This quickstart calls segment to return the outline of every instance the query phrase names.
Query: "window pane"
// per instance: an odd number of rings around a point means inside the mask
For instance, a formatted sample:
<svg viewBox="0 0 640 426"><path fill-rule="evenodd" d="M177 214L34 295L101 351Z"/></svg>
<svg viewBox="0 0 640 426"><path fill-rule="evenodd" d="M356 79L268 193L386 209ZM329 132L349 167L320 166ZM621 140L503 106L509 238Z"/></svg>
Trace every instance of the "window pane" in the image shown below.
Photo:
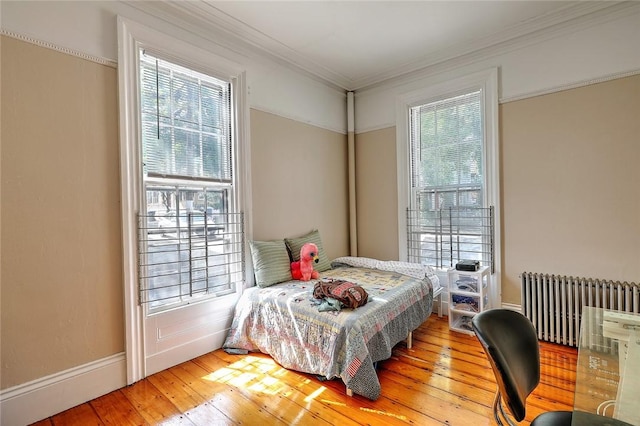
<svg viewBox="0 0 640 426"><path fill-rule="evenodd" d="M231 84L160 59L140 51L140 96L141 140L143 163L143 179L146 202L139 217L140 300L154 312L178 304L191 303L193 298L218 296L235 292L244 278L244 241L242 213L229 210L236 190L232 180Z"/></svg>
<svg viewBox="0 0 640 426"><path fill-rule="evenodd" d="M230 93L231 87L229 83L217 79L156 58L142 51L140 79L141 95L141 111L144 171L149 175L157 175L211 179L218 181L231 182L231 166Z"/></svg>
<svg viewBox="0 0 640 426"><path fill-rule="evenodd" d="M412 206L408 217L410 258L440 267L449 267L462 259L481 259L486 262L490 257L490 236L493 232L487 225L492 215L483 202L483 161L484 139L482 101L482 91L476 91L410 108L410 139Z"/></svg>
<svg viewBox="0 0 640 426"><path fill-rule="evenodd" d="M241 277L241 240L237 234L242 233L240 216L229 212L227 206L230 190L222 188L195 188L148 185L146 191L148 214L140 217L141 227L141 301L149 303L152 310L168 305L183 302L195 297L224 295L235 291L236 283Z"/></svg>
<svg viewBox="0 0 640 426"><path fill-rule="evenodd" d="M433 208L439 208L449 206L468 205L462 204L473 200L473 205L481 201L483 178L483 121L481 105L481 91L471 93L427 104L412 108L410 112L411 120L411 144L412 188L419 190L426 190L434 193ZM471 191L477 195L472 198L460 196L460 191Z"/></svg>

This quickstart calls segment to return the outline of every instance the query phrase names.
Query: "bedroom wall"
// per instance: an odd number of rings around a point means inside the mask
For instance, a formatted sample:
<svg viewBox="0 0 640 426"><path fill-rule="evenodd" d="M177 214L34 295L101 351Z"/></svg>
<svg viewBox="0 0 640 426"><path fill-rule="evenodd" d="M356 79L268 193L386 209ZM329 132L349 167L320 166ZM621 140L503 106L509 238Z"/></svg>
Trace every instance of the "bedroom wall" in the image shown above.
<svg viewBox="0 0 640 426"><path fill-rule="evenodd" d="M2 243L2 389L124 351L119 177L117 87L116 69L8 37L2 37ZM252 163L254 239L267 239L301 235L317 227L321 232L328 255L339 256L348 254L348 226L346 160L346 135L251 108Z"/></svg>
<svg viewBox="0 0 640 426"><path fill-rule="evenodd" d="M358 242L358 255L386 260L398 260L397 182L397 175L395 137L395 126L380 130L362 133L356 136L356 191Z"/></svg>
<svg viewBox="0 0 640 426"><path fill-rule="evenodd" d="M123 352L123 335L121 250L120 246L116 53L115 13L162 27L166 24L118 2L1 2L2 30L44 42L54 49L70 49L91 56L82 58L1 36L1 73L2 144L0 200L1 306L2 363L0 387L3 391ZM302 234L318 223L330 257L348 253L346 170L339 170L338 164L346 162L346 117L345 94L282 66L233 51L229 59L248 63L253 178L253 237L263 239ZM405 82L395 82L383 90L372 90L356 100L356 145L358 160L358 236L360 255L392 259L397 256L397 196L395 192L395 95ZM600 31L589 33L588 41L598 40L595 51L572 37L564 39L570 51L585 54L578 59L554 48L554 43L532 45L532 50L518 51L499 59L488 57L485 64L502 64L502 91L517 95L517 87L526 87L525 92L631 69L640 69L638 26L630 26L637 14L614 22L604 23ZM320 182L311 192L297 180L299 171L314 170ZM554 67L539 61L536 68L526 65L527 54L542 56L554 52ZM528 105L504 111L517 117ZM545 75L541 80L527 73L528 68ZM300 211L287 205L293 194ZM212 51L229 53L223 48L211 45ZM193 34L183 34L187 39L198 40ZM603 259L613 261L621 252ZM518 129L508 131L518 138ZM305 191L288 191L291 186Z"/></svg>
<svg viewBox="0 0 640 426"><path fill-rule="evenodd" d="M2 138L1 216L2 220L1 369L2 389L124 351L124 324L120 216L117 93L117 74L115 69L6 37L2 37L2 96L1 100Z"/></svg>
<svg viewBox="0 0 640 426"><path fill-rule="evenodd" d="M281 239L285 237L297 237L312 230L311 224L320 231L324 248L330 258L347 255L349 247L347 165L347 152L346 135L330 131L254 109L251 113L252 143L252 175L254 240Z"/></svg>
<svg viewBox="0 0 640 426"><path fill-rule="evenodd" d="M640 233L640 144L638 140L640 127L640 74L610 81L506 103L500 105L501 190L503 223L501 228L503 249L501 282L503 303L520 304L520 274L525 271L581 276L640 282L637 266L640 255L638 240ZM356 138L357 151L359 255L397 260L397 190L395 184L395 127L359 133Z"/></svg>
<svg viewBox="0 0 640 426"><path fill-rule="evenodd" d="M2 31L1 44L2 107L1 212L1 351L0 384L2 404L10 399L96 369L113 363L124 351L124 329L120 200L116 45L116 11L162 29L163 23L115 2L1 2ZM247 65L248 94L252 156L253 208L253 238L279 238L304 234L314 228L320 229L329 256L340 256L348 253L348 226L346 165L346 93L262 58L253 58L212 45L211 50ZM317 180L309 188L306 180L292 181L312 170ZM194 42L199 40L192 34L178 34ZM20 41L19 36L34 42Z"/></svg>
<svg viewBox="0 0 640 426"><path fill-rule="evenodd" d="M124 2L109 0L81 1L41 1L3 0L0 4L0 19L2 31L7 34L41 42L45 45L115 66L118 54L116 16L121 16L162 31L208 50L247 68L248 99L251 107L326 129L346 134L346 95L343 90L337 89L263 56L231 38L226 33L204 34L199 31L195 24L164 16L162 2ZM179 25L184 25L188 30L183 30Z"/></svg>
<svg viewBox="0 0 640 426"><path fill-rule="evenodd" d="M640 181L637 165L640 160L637 118L640 114L638 83L640 71L640 9L636 3L624 13L570 28L551 37L527 40L505 52L489 52L484 58L461 59L452 64L440 64L416 74L356 93L356 127L358 215L358 253L363 256L379 255L392 260L399 256L398 211L390 208L398 199L395 175L387 177L387 171L396 169L396 99L402 94L490 67L500 67L500 128L502 217L501 240L503 253L500 278L503 303L520 305L520 274L523 270L634 281L640 281L636 268L640 254L637 242L640 231L640 193L637 188ZM385 236L376 237L384 228Z"/></svg>
<svg viewBox="0 0 640 426"><path fill-rule="evenodd" d="M525 271L542 272L640 282L637 266L640 259L640 190L640 175L640 74L552 94L503 104L500 109L502 150L503 248L503 297L505 301L520 302L519 274Z"/></svg>

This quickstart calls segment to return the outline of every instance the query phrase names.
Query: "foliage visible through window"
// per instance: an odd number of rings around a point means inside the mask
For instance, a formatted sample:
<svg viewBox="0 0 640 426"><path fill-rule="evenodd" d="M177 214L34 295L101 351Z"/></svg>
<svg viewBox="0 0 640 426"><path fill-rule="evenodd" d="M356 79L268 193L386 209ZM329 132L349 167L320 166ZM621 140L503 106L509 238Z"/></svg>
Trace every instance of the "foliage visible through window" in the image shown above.
<svg viewBox="0 0 640 426"><path fill-rule="evenodd" d="M150 176L154 175L199 178L230 182L231 174L230 84L154 57L142 51L140 64L141 88L141 105L144 165L146 173Z"/></svg>
<svg viewBox="0 0 640 426"><path fill-rule="evenodd" d="M408 213L408 251L410 259L439 267L449 267L462 259L472 259L483 260L485 264L491 263L493 246L493 211L484 205L484 132L482 98L482 91L479 90L446 99L411 107L409 113L409 135L411 167L411 206Z"/></svg>
<svg viewBox="0 0 640 426"><path fill-rule="evenodd" d="M243 276L243 214L234 210L233 160L231 84L156 57L140 50L140 94L143 177L145 194L144 213L139 217L140 300L156 310L178 303L189 303L197 297L222 295L234 292Z"/></svg>
<svg viewBox="0 0 640 426"><path fill-rule="evenodd" d="M483 122L481 106L481 91L411 108L410 112L411 164L412 190L416 207L431 210L454 206L482 206L483 166Z"/></svg>

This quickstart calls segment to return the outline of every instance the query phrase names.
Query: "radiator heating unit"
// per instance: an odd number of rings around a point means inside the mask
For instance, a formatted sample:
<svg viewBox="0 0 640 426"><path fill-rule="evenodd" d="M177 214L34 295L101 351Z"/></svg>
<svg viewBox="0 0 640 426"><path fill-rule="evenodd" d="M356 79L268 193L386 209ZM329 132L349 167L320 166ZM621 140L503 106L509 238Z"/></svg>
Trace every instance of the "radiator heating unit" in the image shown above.
<svg viewBox="0 0 640 426"><path fill-rule="evenodd" d="M582 307L587 306L596 307L634 313L640 313L640 286L635 283L631 283L600 279L571 277L547 274L525 272L521 274L522 288L522 311L532 322L537 331L540 340L577 347L579 335Z"/></svg>

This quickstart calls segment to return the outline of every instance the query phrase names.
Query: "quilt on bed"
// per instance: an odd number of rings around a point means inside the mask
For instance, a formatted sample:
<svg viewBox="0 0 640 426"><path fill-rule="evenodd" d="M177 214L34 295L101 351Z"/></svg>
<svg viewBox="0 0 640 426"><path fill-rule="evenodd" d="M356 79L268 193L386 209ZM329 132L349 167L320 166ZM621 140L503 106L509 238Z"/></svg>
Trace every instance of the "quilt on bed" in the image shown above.
<svg viewBox="0 0 640 426"><path fill-rule="evenodd" d="M343 309L339 311L319 311L318 299L314 299L313 290L316 280L307 282L290 281L264 288L254 287L246 289L237 305L232 325L224 345L225 350L231 353L245 353L249 351L258 351L271 355L273 359L285 368L317 375L330 379L340 377L348 388L354 392L373 400L379 398L381 388L373 363L390 358L393 346L404 339L427 319L431 312L433 300L431 280L425 276L418 278L391 271L345 266L340 266L320 274L320 279L340 279L355 283L365 288L369 298L367 304L356 309Z"/></svg>

